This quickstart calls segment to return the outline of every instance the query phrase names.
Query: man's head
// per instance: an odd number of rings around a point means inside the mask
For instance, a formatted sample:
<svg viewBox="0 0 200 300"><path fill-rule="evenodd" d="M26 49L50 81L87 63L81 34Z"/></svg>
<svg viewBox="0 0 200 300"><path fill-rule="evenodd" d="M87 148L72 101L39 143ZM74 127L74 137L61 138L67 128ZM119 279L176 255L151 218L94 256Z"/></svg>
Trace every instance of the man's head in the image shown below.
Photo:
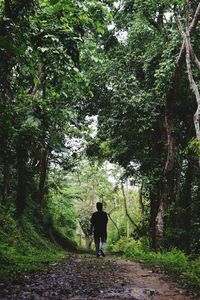
<svg viewBox="0 0 200 300"><path fill-rule="evenodd" d="M96 207L98 211L102 211L103 207L103 204L101 202L97 202L96 205Z"/></svg>

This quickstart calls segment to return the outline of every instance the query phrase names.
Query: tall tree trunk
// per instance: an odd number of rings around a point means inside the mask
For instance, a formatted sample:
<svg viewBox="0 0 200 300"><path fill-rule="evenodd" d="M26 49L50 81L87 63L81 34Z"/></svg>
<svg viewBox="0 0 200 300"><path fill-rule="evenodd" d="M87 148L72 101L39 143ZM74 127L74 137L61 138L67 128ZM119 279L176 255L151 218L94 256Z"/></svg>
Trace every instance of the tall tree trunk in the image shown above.
<svg viewBox="0 0 200 300"><path fill-rule="evenodd" d="M1 145L2 149L1 154L3 158L3 174L2 197L2 201L4 205L6 205L8 196L9 177L11 172L10 163L10 155L8 143L10 132L10 124L12 121L9 112L12 111L11 103L12 95L13 91L10 85L12 68L15 63L15 55L8 50L3 49L5 50L1 52L1 61L0 84L0 97L2 102L0 108L0 112L3 124L4 125L0 124L1 127L0 136ZM23 17L28 13L34 1L30 0L15 1L5 0L2 15L4 16L0 21L0 36L4 38L8 44L13 45L15 44L14 37L15 33L13 31L13 28L15 32L17 27L12 25L14 24L16 25L18 17L23 14ZM4 120L2 116L6 116Z"/></svg>
<svg viewBox="0 0 200 300"><path fill-rule="evenodd" d="M46 149L42 149L41 153L40 166L39 186L39 204L41 209L44 209L45 205L44 199L45 193L45 183L47 170L48 162L48 150Z"/></svg>
<svg viewBox="0 0 200 300"><path fill-rule="evenodd" d="M176 89L178 82L178 75L173 82L173 89L171 89L168 95L165 109L164 124L162 129L166 131L165 138L165 143L167 146L167 156L163 172L159 203L157 213L155 219L155 244L154 242L155 250L157 251L162 241L164 234L164 216L167 208L169 204L172 192L173 186L173 178L174 156L174 147L173 124L173 110L176 99Z"/></svg>
<svg viewBox="0 0 200 300"><path fill-rule="evenodd" d="M145 207L143 201L143 182L142 180L141 186L139 192L139 201L141 212L141 223L143 227L144 225L144 219Z"/></svg>
<svg viewBox="0 0 200 300"><path fill-rule="evenodd" d="M49 152L48 147L49 146L44 144L41 149L40 167L39 176L39 201L40 209L43 210L45 206L45 200L44 202L45 192L45 184L47 171L48 163L48 158ZM42 97L42 98L45 102L46 98L46 75L43 64L38 64L37 69L38 67L38 72L41 85ZM48 128L48 123L44 117L42 121L43 125L43 139L45 140L47 128ZM33 91L32 90L32 95L34 95L37 89L35 87Z"/></svg>
<svg viewBox="0 0 200 300"><path fill-rule="evenodd" d="M2 166L3 180L1 189L2 195L2 202L4 206L7 204L8 193L9 177L10 170L9 166L10 162L10 151L8 145L8 141L10 133L10 115L9 113L10 109L10 105L12 94L11 96L10 78L11 68L12 70L13 59L10 54L6 51L1 51L1 61L0 84L0 113L1 117L0 122L0 155L2 159ZM11 34L8 28L9 27L7 22L1 19L0 24L0 35L8 41L12 41ZM4 12L6 17L6 12Z"/></svg>
<svg viewBox="0 0 200 300"><path fill-rule="evenodd" d="M80 226L79 228L79 245L81 248L82 244L82 230Z"/></svg>
<svg viewBox="0 0 200 300"><path fill-rule="evenodd" d="M183 164L182 158L181 160L176 166L175 186L174 191L175 189L174 201L175 207L179 208L178 207L180 206L181 192L181 176L183 169L182 163ZM178 228L178 215L176 210L175 209L169 217L170 217L169 221L170 220L172 228ZM176 246L176 245L177 244L173 245Z"/></svg>
<svg viewBox="0 0 200 300"><path fill-rule="evenodd" d="M185 177L185 182L183 188L183 193L181 198L181 202L180 204L183 209L183 214L181 219L182 227L185 233L184 236L184 241L182 245L183 249L184 250L188 253L190 253L190 249L191 243L190 239L191 235L191 217L192 197L192 188L193 172L193 168L192 164L190 160L188 160L188 164Z"/></svg>
<svg viewBox="0 0 200 300"><path fill-rule="evenodd" d="M28 156L26 147L24 141L24 139L19 139L18 144L16 151L17 157L17 175L18 179L17 186L16 205L16 214L17 216L21 216L26 206L27 186L27 160Z"/></svg>
<svg viewBox="0 0 200 300"><path fill-rule="evenodd" d="M174 147L173 124L173 108L175 104L176 98L176 92L178 84L180 67L184 61L184 57L186 57L187 67L189 62L188 59L188 42L185 37L181 49L176 62L176 67L173 74L172 79L172 83L167 97L165 111L165 117L164 124L166 132L167 148L167 157L164 170L163 177L163 181L160 198L158 211L156 217L156 248L157 250L163 238L164 232L164 215L168 206L170 199L170 194L172 191L173 171L174 161ZM187 27L187 35L190 36L195 30L198 23L200 16L200 4L198 4L197 8L191 23ZM198 132L199 127L200 107L200 97L197 88L192 81L192 88L197 98L198 108L194 118L197 125L196 128ZM191 75L189 71L189 77Z"/></svg>
<svg viewBox="0 0 200 300"><path fill-rule="evenodd" d="M159 203L159 187L154 186L153 189L150 189L150 222L149 226L150 224L150 233L151 243L152 249L156 250L157 248L156 230L156 217L158 209Z"/></svg>
<svg viewBox="0 0 200 300"><path fill-rule="evenodd" d="M3 179L2 194L2 203L6 208L7 204L8 195L9 179L9 167L7 159L4 159L3 175Z"/></svg>

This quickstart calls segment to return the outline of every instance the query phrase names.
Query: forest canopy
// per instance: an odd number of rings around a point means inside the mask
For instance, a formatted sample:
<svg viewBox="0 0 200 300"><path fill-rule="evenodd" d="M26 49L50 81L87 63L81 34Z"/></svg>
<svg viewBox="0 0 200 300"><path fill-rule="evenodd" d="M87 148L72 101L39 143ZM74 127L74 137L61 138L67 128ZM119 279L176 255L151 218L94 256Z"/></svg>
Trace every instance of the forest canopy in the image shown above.
<svg viewBox="0 0 200 300"><path fill-rule="evenodd" d="M38 234L67 248L75 249L84 237L88 247L91 243L88 231L90 216L97 200L103 202L110 215L110 250L123 236L142 243L149 249L154 250L177 248L195 257L199 255L200 241L200 192L199 185L200 171L200 94L199 90L200 54L200 5L198 1L182 0L133 0L113 1L83 0L79 1L63 0L0 0L0 172L0 197L1 223L0 239L4 242L5 231L8 237L13 227L20 236L18 229L23 228L29 234L34 232L34 240L38 239ZM1 251L4 263L9 255L4 253L16 243L10 236ZM43 241L48 249L49 244Z"/></svg>

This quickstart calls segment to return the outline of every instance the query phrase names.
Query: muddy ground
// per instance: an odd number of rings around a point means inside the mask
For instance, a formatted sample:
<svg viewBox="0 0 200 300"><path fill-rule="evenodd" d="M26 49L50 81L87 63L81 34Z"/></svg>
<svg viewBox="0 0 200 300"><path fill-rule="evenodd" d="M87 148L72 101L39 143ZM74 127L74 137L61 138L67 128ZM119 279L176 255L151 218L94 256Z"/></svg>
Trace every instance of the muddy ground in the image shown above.
<svg viewBox="0 0 200 300"><path fill-rule="evenodd" d="M179 287L165 275L161 273L156 273L152 270L144 268L141 264L131 261L107 256L106 258L97 258L90 255L76 254L72 254L67 258L65 258L57 264L53 265L51 270L40 271L29 275L9 283L0 283L0 299L32 299L36 300L49 299L70 299L74 300L89 299L114 299L153 300L190 300L195 299L190 293Z"/></svg>

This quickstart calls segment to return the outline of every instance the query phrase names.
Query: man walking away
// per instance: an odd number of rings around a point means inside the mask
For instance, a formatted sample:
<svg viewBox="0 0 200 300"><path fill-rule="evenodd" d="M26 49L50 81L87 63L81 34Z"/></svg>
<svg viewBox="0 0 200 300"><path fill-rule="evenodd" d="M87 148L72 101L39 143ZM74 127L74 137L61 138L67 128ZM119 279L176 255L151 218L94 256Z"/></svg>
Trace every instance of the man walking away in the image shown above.
<svg viewBox="0 0 200 300"><path fill-rule="evenodd" d="M96 212L92 214L91 221L91 233L94 229L94 239L96 251L96 255L98 258L101 254L104 258L105 256L103 249L104 250L106 244L107 234L107 226L108 218L107 213L103 211L103 204L99 202L97 202L96 206L97 210ZM101 242L101 246L100 248L100 244Z"/></svg>

